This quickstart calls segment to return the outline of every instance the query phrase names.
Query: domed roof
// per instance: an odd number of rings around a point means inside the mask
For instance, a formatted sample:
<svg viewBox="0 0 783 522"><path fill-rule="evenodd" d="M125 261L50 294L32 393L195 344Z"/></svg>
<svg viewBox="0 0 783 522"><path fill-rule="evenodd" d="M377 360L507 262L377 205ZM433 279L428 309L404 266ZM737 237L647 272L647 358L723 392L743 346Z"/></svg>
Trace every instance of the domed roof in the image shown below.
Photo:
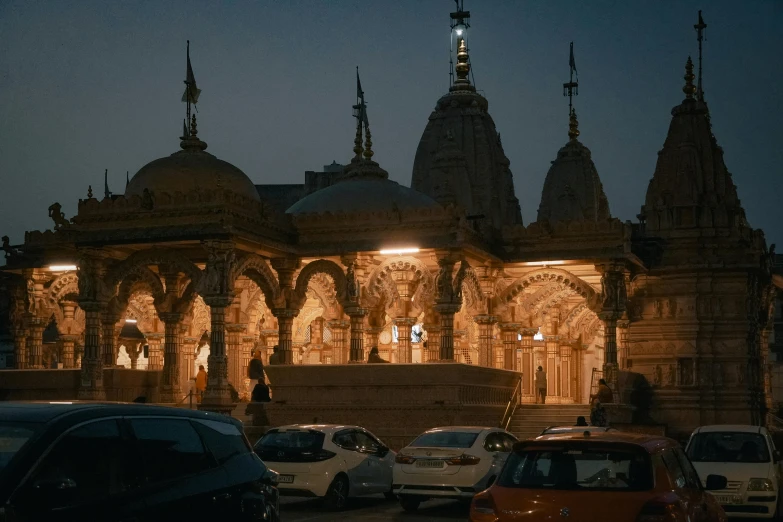
<svg viewBox="0 0 783 522"><path fill-rule="evenodd" d="M538 221L548 221L553 222L564 221L603 221L611 218L608 202L595 166L591 158L591 151L576 138L579 134L575 111L571 114L569 135L570 141L560 149L547 174L538 211Z"/></svg>
<svg viewBox="0 0 783 522"><path fill-rule="evenodd" d="M463 155L464 166L452 169L449 182L457 204L464 207L468 215L484 215L486 225L498 230L507 225L522 224L519 202L515 195L510 163L503 150L502 144L494 122L488 111L488 102L467 79L468 64L464 73L450 88L449 93L440 98L430 116L417 148L412 175L411 187L437 199L443 175L439 160L444 153L455 146Z"/></svg>
<svg viewBox="0 0 783 522"><path fill-rule="evenodd" d="M181 143L182 150L168 156L152 161L140 169L129 182L125 191L125 197L142 196L145 189L152 193L187 193L194 190L200 190L206 192L215 190L219 187L253 200L260 201L259 193L252 181L237 167L210 154L205 152L207 144L197 138L194 124L190 136L183 139Z"/></svg>
<svg viewBox="0 0 783 522"><path fill-rule="evenodd" d="M317 191L303 198L287 209L286 213L296 215L325 213L336 213L393 212L427 208L440 208L439 204L427 195L389 180L388 173L371 160L354 158L341 177L335 184Z"/></svg>

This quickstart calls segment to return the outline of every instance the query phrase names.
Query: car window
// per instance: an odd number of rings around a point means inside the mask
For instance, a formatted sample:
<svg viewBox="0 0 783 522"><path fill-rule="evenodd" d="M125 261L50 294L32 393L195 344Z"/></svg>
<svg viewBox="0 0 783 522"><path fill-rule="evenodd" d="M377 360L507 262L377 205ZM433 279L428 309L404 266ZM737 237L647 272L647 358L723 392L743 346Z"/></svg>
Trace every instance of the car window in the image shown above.
<svg viewBox="0 0 783 522"><path fill-rule="evenodd" d="M234 456L248 453L251 451L243 435L235 425L226 423L208 420L199 420L193 422L194 427L217 462L223 464Z"/></svg>
<svg viewBox="0 0 783 522"><path fill-rule="evenodd" d="M624 448L588 447L582 445L578 447L525 448L510 455L497 482L499 486L506 487L579 490L577 489L603 490L630 490L639 491L651 489L653 484L651 464L648 454L643 451Z"/></svg>
<svg viewBox="0 0 783 522"><path fill-rule="evenodd" d="M506 447L504 438L502 433L497 432L491 432L486 437L483 445L484 449L489 452L502 452L506 451Z"/></svg>
<svg viewBox="0 0 783 522"><path fill-rule="evenodd" d="M682 468L679 460L672 449L668 449L661 453L661 458L667 471L671 481L676 487L683 488L686 486L686 480L685 473Z"/></svg>
<svg viewBox="0 0 783 522"><path fill-rule="evenodd" d="M78 504L89 500L105 498L134 488L138 483L131 443L122 437L116 420L102 420L83 425L65 434L52 448L35 471L28 484L43 491L63 493L49 496L50 507L61 507Z"/></svg>
<svg viewBox="0 0 783 522"><path fill-rule="evenodd" d="M479 434L478 432L444 431L439 430L422 434L409 445L411 447L433 447L456 448L468 448L472 447Z"/></svg>
<svg viewBox="0 0 783 522"><path fill-rule="evenodd" d="M676 448L674 451L684 475L686 483L686 487L693 489L700 490L702 489L701 482L698 474L684 452L680 448Z"/></svg>
<svg viewBox="0 0 783 522"><path fill-rule="evenodd" d="M4 421L0 421L0 472L6 467L11 460L28 441L41 429L40 425L32 423L23 423Z"/></svg>
<svg viewBox="0 0 783 522"><path fill-rule="evenodd" d="M343 430L335 434L333 438L333 442L338 446L344 449L350 450L352 451L357 450L359 445L356 436L356 432L353 430Z"/></svg>
<svg viewBox="0 0 783 522"><path fill-rule="evenodd" d="M151 483L156 483L190 475L209 469L215 463L205 449L198 434L192 424L185 419L146 418L144 419L131 419L130 423L137 442L137 446L143 462L146 482Z"/></svg>
<svg viewBox="0 0 783 522"><path fill-rule="evenodd" d="M354 432L355 438L359 451L374 452L378 451L381 445L376 439L365 432L360 430Z"/></svg>
<svg viewBox="0 0 783 522"><path fill-rule="evenodd" d="M688 446L687 454L692 462L728 462L761 463L770 462L770 455L764 436L757 433L745 432L703 432L693 436Z"/></svg>
<svg viewBox="0 0 783 522"><path fill-rule="evenodd" d="M254 449L264 462L311 462L319 460L334 454L323 449L325 434L315 430L285 429L271 429L256 444Z"/></svg>

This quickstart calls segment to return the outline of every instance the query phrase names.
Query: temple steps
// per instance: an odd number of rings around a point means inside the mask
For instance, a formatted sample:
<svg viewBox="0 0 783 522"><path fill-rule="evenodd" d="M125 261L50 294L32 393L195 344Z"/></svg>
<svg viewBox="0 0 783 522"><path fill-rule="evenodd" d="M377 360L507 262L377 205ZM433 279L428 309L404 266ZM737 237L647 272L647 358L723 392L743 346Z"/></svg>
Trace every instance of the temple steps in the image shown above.
<svg viewBox="0 0 783 522"><path fill-rule="evenodd" d="M541 434L544 429L551 426L575 425L578 416L583 416L589 421L590 405L574 404L561 405L557 404L547 404L543 405L529 404L523 404L518 407L512 417L508 430L520 439L533 438Z"/></svg>

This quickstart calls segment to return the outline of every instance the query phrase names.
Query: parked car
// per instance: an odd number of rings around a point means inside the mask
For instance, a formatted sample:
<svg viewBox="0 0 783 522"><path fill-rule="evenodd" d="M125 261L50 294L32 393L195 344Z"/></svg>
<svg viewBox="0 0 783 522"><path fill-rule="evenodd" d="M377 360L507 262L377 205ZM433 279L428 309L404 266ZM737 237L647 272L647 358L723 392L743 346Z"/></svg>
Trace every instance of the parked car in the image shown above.
<svg viewBox="0 0 783 522"><path fill-rule="evenodd" d="M563 434L574 433L583 434L586 432L590 432L591 434L601 432L606 432L615 429L610 427L590 426L552 426L543 430L539 437L547 435L558 434Z"/></svg>
<svg viewBox="0 0 783 522"><path fill-rule="evenodd" d="M781 512L780 508L781 466L781 456L776 448L768 431L764 427L745 425L712 425L697 428L691 435L686 450L688 456L701 476L713 473L727 476L728 483L725 489L712 492L730 517L765 518L776 518Z"/></svg>
<svg viewBox="0 0 783 522"><path fill-rule="evenodd" d="M516 443L496 483L474 497L470 512L471 522L517 522L547 520L573 520L583 522L628 521L644 522L725 522L727 517L715 498L706 491L696 471L676 441L663 437L609 431L611 432L549 435ZM718 490L726 487L726 477L710 475L706 477L706 489Z"/></svg>
<svg viewBox="0 0 783 522"><path fill-rule="evenodd" d="M279 473L279 491L284 495L322 497L329 509L342 509L350 497L379 493L384 493L391 499L392 470L395 454L375 436L363 428L356 426L322 425L288 425L269 430L254 446L259 456Z"/></svg>
<svg viewBox="0 0 783 522"><path fill-rule="evenodd" d="M276 477L252 451L237 420L219 414L139 404L95 403L25 403L3 402L0 406L0 519L19 522L49 520L61 522L86 520L101 522L138 520L163 522L172 520L211 521L227 518L244 521L279 520L279 507Z"/></svg>
<svg viewBox="0 0 783 522"><path fill-rule="evenodd" d="M511 434L500 428L474 427L440 427L426 431L398 453L395 461L393 491L399 498L401 506L407 511L415 511L423 501L433 498L451 498L469 501L475 493L488 487L496 478L517 439Z"/></svg>

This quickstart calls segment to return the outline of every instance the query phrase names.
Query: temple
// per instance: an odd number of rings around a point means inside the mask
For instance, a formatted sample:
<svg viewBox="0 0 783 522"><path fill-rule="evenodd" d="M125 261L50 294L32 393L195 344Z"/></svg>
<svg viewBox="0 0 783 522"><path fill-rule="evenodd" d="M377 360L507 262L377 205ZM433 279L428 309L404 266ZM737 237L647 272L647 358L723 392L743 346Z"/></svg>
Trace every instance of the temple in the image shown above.
<svg viewBox="0 0 783 522"><path fill-rule="evenodd" d="M589 148L581 142L576 109L563 118L564 145L555 156L546 175L536 221L523 225L510 165L486 99L472 84L464 12L452 14L456 63L454 81L427 118L415 156L410 188L392 181L372 149L370 121L361 87L357 95L355 136L346 136L344 161L307 174L302 185L268 185L209 153L195 115L189 115L177 152L149 163L130 178L123 194L87 192L74 217L66 218L56 203L50 207L53 230L26 232L23 245L4 244L6 264L0 273L0 347L7 346L1 398L131 399L118 383L125 378L167 404L180 402L200 363L209 369L209 382L202 407L227 410L251 391L246 369L253 350L262 349L266 361L277 344L281 367L269 367L275 397L311 398L283 387L321 384L362 374L362 395L387 371L398 388L467 379L477 397L491 388L480 402L461 396L464 403L506 404L520 374L522 405L536 401L532 376L539 365L547 371L549 405L586 405L598 378L606 378L621 404L645 419L683 433L703 423L766 423L775 410L769 342L780 284L780 260L747 220L713 130L709 110L688 57L682 97L672 91L672 118L636 223L614 218ZM362 365L374 345L390 364L380 370ZM46 378L48 395L33 391Z"/></svg>

